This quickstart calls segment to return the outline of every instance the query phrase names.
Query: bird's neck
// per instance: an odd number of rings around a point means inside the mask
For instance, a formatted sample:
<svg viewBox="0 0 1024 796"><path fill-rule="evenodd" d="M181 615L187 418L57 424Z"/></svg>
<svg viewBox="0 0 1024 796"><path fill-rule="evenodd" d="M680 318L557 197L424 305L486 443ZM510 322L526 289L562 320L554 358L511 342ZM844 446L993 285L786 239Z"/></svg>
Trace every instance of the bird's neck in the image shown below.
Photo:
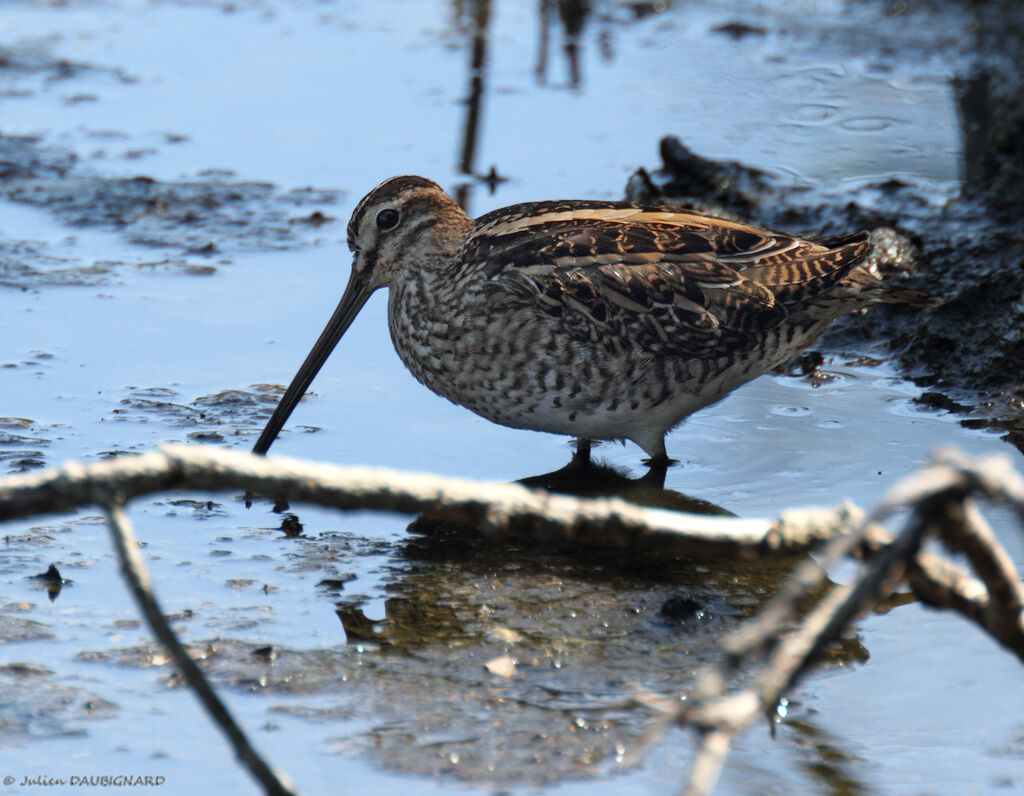
<svg viewBox="0 0 1024 796"><path fill-rule="evenodd" d="M387 281L392 293L411 293L428 302L456 277L458 255L466 239L472 231L474 222L452 201L450 207L444 207L430 217L421 219L418 226L414 224L410 236L400 244L398 250L390 257L394 262L391 278Z"/></svg>
<svg viewBox="0 0 1024 796"><path fill-rule="evenodd" d="M461 290L459 254L475 223L453 202L436 214L431 225L420 230L418 239L402 254L401 263L389 285L388 318L392 341L402 360L418 379L430 386L430 374L423 371L424 352L439 350L454 344L449 333L451 298Z"/></svg>

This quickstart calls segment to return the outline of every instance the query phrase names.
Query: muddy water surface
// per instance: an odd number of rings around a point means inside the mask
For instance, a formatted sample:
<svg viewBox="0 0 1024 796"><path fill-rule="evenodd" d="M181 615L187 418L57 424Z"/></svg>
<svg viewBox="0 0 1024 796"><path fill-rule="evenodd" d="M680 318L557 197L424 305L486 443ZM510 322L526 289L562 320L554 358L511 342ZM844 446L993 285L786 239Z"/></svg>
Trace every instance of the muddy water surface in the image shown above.
<svg viewBox="0 0 1024 796"><path fill-rule="evenodd" d="M949 85L966 27L960 16L900 17L883 4L688 4L601 3L580 19L543 4L345 3L103 3L5 4L0 32L0 464L7 473L140 451L171 439L247 448L333 307L348 274L344 224L359 196L383 178L405 172L426 174L464 196L474 214L519 200L561 196L618 198L635 167L656 165L657 140L670 132L707 157L741 160L815 192L899 175L937 198L955 193L959 164L957 123ZM653 718L636 695L684 691L700 664L717 659L719 635L758 607L789 564L634 560L407 535L408 517L334 513L296 506L299 530L261 504L247 511L236 495L162 495L130 508L163 605L262 749L308 793L422 790L666 793L678 787L690 757L691 737L671 731L627 769L623 763ZM95 511L6 524L0 566L0 766L4 793L30 793L21 778L132 773L166 776L163 793L242 791L250 785L135 616ZM1005 793L1024 786L1024 691L1019 664L964 622L910 605L864 619L842 653L799 688L776 738L757 726L742 737L722 776L721 793ZM1019 456L994 434L964 429L954 417L916 404L920 391L893 370L882 340L851 350L824 349L823 378L767 376L694 417L670 435L669 488L750 517L794 506L872 501L940 444ZM571 452L562 438L496 427L428 393L403 370L387 339L384 296L377 296L354 325L274 449L288 455L507 481L555 470ZM605 444L595 454L634 476L643 473L639 449ZM1018 564L1024 564L1024 543L1007 517L991 518ZM54 563L68 582L53 602L35 576ZM492 674L483 664L506 655L519 661L514 678ZM473 40L486 56L473 73ZM504 181L477 180L493 166Z"/></svg>

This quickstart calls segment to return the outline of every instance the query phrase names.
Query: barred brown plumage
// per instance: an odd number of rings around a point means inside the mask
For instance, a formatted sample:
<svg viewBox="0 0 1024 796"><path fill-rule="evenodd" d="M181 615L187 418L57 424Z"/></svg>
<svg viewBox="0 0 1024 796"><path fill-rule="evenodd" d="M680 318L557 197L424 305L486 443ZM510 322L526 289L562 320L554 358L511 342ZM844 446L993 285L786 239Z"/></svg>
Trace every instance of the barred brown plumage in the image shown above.
<svg viewBox="0 0 1024 796"><path fill-rule="evenodd" d="M656 462L667 463L664 434L693 412L720 399L738 386L770 370L815 341L838 315L882 301L929 303L917 293L892 290L868 260L872 247L866 232L812 241L692 211L603 201L547 201L515 205L487 213L474 222L435 182L407 175L384 181L359 202L348 225L348 243L354 254L351 277L339 305L262 432L253 451L264 453L355 316L375 289L389 288L388 321L394 347L409 371L431 390L499 424L575 436L582 456L593 439L632 439Z"/></svg>

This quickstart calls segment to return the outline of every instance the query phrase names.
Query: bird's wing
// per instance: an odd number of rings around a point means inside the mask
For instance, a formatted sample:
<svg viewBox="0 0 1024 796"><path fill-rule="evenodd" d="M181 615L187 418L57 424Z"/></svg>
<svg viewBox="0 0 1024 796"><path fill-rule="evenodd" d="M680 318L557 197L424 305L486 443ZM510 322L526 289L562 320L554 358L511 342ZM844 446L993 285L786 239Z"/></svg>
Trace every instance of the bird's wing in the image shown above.
<svg viewBox="0 0 1024 796"><path fill-rule="evenodd" d="M460 266L476 262L494 295L514 304L530 303L549 317L561 319L568 334L593 343L615 346L626 337L653 355L699 355L713 350L716 357L749 345L758 332L779 326L789 311L835 285L865 258L870 246L865 235L850 236L841 241L817 243L702 214L606 203L552 202L507 209L480 218L459 255Z"/></svg>

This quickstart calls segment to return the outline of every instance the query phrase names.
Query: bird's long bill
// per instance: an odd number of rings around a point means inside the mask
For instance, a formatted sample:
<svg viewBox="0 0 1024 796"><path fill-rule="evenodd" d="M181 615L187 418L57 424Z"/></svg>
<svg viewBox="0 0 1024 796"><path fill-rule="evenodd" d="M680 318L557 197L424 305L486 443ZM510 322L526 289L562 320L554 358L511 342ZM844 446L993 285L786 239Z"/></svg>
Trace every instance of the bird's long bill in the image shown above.
<svg viewBox="0 0 1024 796"><path fill-rule="evenodd" d="M356 272L354 268L349 281L338 305L320 336L293 379L253 448L253 453L264 454L268 450L294 409L337 344L373 291L364 275Z"/></svg>

